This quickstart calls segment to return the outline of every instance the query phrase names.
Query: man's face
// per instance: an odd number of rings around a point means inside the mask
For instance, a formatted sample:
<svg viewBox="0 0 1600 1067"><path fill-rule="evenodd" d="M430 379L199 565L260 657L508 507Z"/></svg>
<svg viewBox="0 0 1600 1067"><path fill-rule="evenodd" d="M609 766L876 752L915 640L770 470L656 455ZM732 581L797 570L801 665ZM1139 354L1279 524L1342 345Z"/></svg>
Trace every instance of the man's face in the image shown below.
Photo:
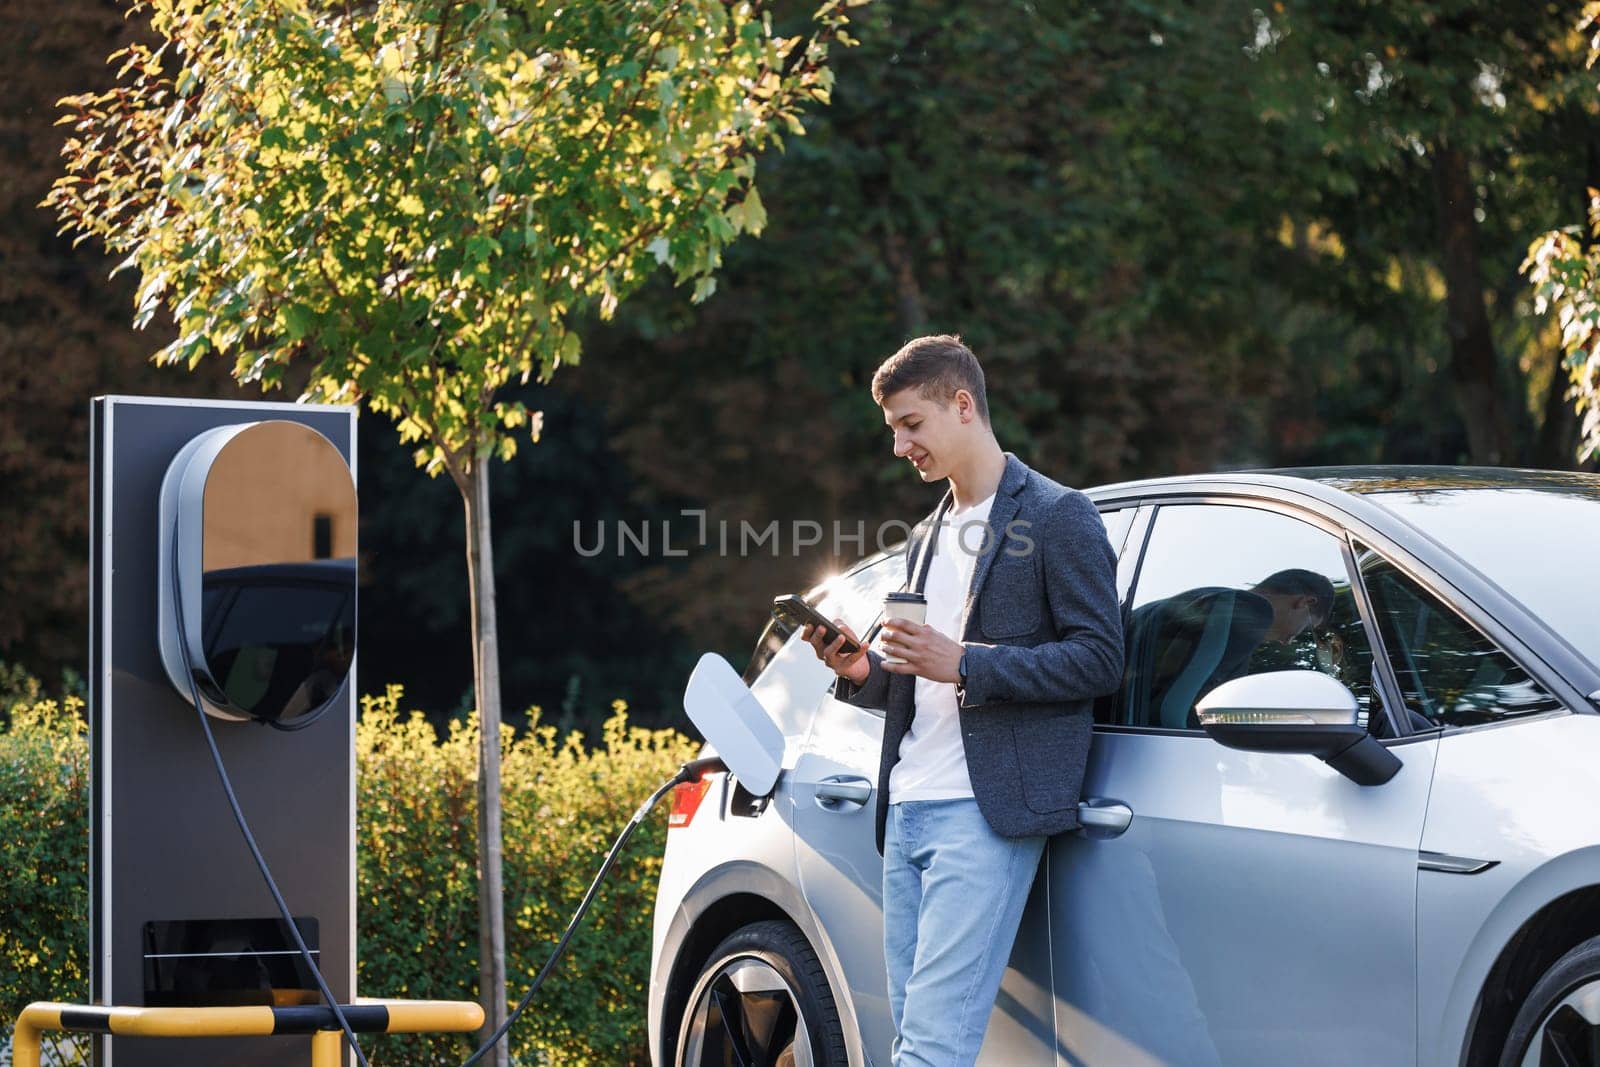
<svg viewBox="0 0 1600 1067"><path fill-rule="evenodd" d="M962 390L948 406L922 396L918 388L905 389L886 397L881 405L886 423L893 432L893 451L895 456L910 461L925 483L948 477L953 465L971 448L971 425L974 417L969 396ZM963 414L967 416L968 422L962 423Z"/></svg>
<svg viewBox="0 0 1600 1067"><path fill-rule="evenodd" d="M1280 643L1288 643L1297 637L1309 627L1319 623L1321 603L1317 597L1310 595L1283 595L1270 598L1274 606L1274 622L1267 639Z"/></svg>

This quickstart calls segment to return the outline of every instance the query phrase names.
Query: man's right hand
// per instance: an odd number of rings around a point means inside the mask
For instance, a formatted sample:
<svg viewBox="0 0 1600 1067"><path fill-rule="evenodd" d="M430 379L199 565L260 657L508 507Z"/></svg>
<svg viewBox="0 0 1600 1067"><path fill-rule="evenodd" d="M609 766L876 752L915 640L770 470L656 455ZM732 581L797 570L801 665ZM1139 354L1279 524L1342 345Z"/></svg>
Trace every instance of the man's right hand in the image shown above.
<svg viewBox="0 0 1600 1067"><path fill-rule="evenodd" d="M831 643L825 643L825 629L807 624L802 631L801 638L811 645L817 657L838 675L847 679L857 686L864 684L870 674L870 665L865 644L857 636L842 620L834 619L832 624L840 634ZM856 652L848 654L840 651L847 638L857 646Z"/></svg>

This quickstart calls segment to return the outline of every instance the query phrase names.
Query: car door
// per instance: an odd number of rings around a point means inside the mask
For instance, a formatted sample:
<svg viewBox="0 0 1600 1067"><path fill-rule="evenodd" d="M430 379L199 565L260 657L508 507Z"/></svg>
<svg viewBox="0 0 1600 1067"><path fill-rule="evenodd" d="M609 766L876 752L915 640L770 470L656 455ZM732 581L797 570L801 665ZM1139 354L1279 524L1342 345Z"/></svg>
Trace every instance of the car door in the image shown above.
<svg viewBox="0 0 1600 1067"><path fill-rule="evenodd" d="M870 1063L887 1066L894 1033L888 1005L882 922L882 861L875 842L876 781L882 738L883 714L834 700L830 690L818 694L819 708L792 775L797 866L806 900L826 934L834 968L846 984ZM1053 1012L1050 993L1048 878L1039 877L1029 898L979 1057L980 1064L1047 1065L1055 1063ZM826 615L843 617L857 633L868 634L879 618L883 594L904 586L905 557L899 553L849 577L821 608ZM1108 518L1108 533L1119 547L1133 515L1131 511Z"/></svg>
<svg viewBox="0 0 1600 1067"><path fill-rule="evenodd" d="M1314 516L1267 504L1168 504L1157 509L1129 603L1127 675L1123 692L1098 717L1085 784L1085 828L1052 839L1047 855L1059 1063L1063 1064L1328 1064L1412 1062L1415 1048L1415 906L1417 858L1436 746L1431 736L1385 740L1404 767L1385 785L1362 788L1311 756L1249 753L1223 748L1197 729L1192 704L1223 679L1270 670L1316 668L1350 687L1379 738L1396 732L1374 661L1364 591L1353 584L1350 550L1339 528Z"/></svg>

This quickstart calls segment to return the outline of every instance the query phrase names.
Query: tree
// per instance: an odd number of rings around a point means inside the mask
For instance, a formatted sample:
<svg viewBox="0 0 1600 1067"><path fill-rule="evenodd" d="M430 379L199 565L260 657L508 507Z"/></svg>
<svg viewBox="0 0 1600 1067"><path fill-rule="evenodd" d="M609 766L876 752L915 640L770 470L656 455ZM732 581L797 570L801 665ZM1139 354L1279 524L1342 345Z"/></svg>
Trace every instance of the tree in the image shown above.
<svg viewBox="0 0 1600 1067"><path fill-rule="evenodd" d="M1348 242L1348 253L1375 275L1393 276L1397 263L1421 263L1441 290L1449 383L1473 462L1505 465L1526 456L1530 407L1543 407L1543 433L1560 436L1548 397L1519 404L1515 386L1528 387L1521 364L1547 375L1553 354L1545 343L1515 361L1504 359L1502 346L1516 338L1521 311L1513 287L1512 255L1558 204L1584 167L1583 154L1573 152L1574 135L1592 127L1597 110L1574 61L1583 42L1564 21L1559 3L1485 5L1466 0L1414 0L1356 6L1287 0L1255 14L1256 36L1249 50L1260 69L1265 131L1283 139L1292 176L1309 178L1321 193L1315 212L1338 233L1360 239L1365 249ZM1541 444L1537 461L1560 462Z"/></svg>
<svg viewBox="0 0 1600 1067"><path fill-rule="evenodd" d="M1572 401L1582 423L1578 457L1587 461L1600 456L1600 243L1600 188L1591 188L1587 228L1569 227L1543 234L1531 244L1524 268L1536 290L1536 309L1540 314L1555 311L1561 332L1563 360L1552 390L1561 389L1564 400Z"/></svg>
<svg viewBox="0 0 1600 1067"><path fill-rule="evenodd" d="M154 358L193 367L211 355L229 356L237 381L278 387L292 368L308 373L307 400L361 402L392 417L421 467L451 477L465 505L476 693L483 738L479 780L480 990L491 1029L505 1016L499 813L500 697L488 486L490 459L513 457L521 434L539 438L540 414L500 395L511 380L545 379L581 354L574 318L591 311L603 318L661 264L701 300L712 292L722 249L741 233L760 233L766 216L754 183L756 153L802 131L801 107L829 97L828 46L847 39L842 0L824 0L800 35L780 36L754 0L617 0L571 5L540 1L380 0L357 6L313 0L151 0L145 5L160 44L122 49L118 87L66 99L66 171L48 198L67 230L99 238L137 274L136 325L170 311L178 334Z"/></svg>
<svg viewBox="0 0 1600 1067"><path fill-rule="evenodd" d="M1587 227L1573 226L1547 232L1534 240L1522 267L1535 288L1537 313L1555 311L1561 332L1562 362L1551 384L1552 398L1559 392L1562 402L1571 401L1582 421L1578 456L1588 461L1600 457L1600 145L1590 134L1583 144L1590 167L1586 208ZM1600 57L1600 2L1585 3L1576 29L1591 32L1586 68L1593 69Z"/></svg>
<svg viewBox="0 0 1600 1067"><path fill-rule="evenodd" d="M134 288L125 277L108 286L104 276L115 265L98 249L74 248L54 237L54 219L38 207L60 170L61 131L53 127L56 101L102 75L106 50L148 32L113 6L72 1L48 6L31 0L13 8L15 31L0 41L0 68L8 72L3 121L9 147L0 156L0 311L0 559L0 660L21 664L54 689L65 673L82 675L87 662L85 619L88 607L89 396L104 393L184 392L193 395L260 396L235 386L224 367L177 377L147 363L152 340L132 330L125 310Z"/></svg>

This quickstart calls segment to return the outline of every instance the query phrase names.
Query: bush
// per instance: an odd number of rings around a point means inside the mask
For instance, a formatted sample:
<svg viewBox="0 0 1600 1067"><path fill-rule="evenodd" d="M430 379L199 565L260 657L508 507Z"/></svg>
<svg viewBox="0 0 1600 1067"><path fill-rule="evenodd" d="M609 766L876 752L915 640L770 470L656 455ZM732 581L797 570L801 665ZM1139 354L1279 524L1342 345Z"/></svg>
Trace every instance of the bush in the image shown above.
<svg viewBox="0 0 1600 1067"><path fill-rule="evenodd" d="M358 729L360 988L363 995L453 999L473 997L477 970L477 908L475 892L476 717L452 723L442 743L419 711L402 718L398 686L365 701ZM695 744L677 732L628 727L625 706L618 701L602 732L602 745L590 752L577 731L558 741L555 727L538 723L539 709L532 709L530 731L515 740L509 726L502 732L508 994L514 1004L547 957L612 841L644 798L696 750ZM665 832L665 811L638 830L555 972L510 1037L516 1058L553 1065L647 1063L645 1016L653 902ZM456 1064L470 1045L465 1037L388 1037L373 1045L374 1062Z"/></svg>
<svg viewBox="0 0 1600 1067"><path fill-rule="evenodd" d="M89 751L80 700L71 697L61 703L49 700L9 705L9 727L0 729L0 893L5 919L0 925L0 1033L8 1033L10 1022L25 1004L35 1000L82 1000L88 994L88 837Z"/></svg>
<svg viewBox="0 0 1600 1067"><path fill-rule="evenodd" d="M364 698L356 733L358 768L358 989L363 996L456 999L474 998L477 968L475 716L453 722L442 741L420 712L401 713L401 689L392 686L384 695ZM502 739L509 994L514 1004L545 960L609 846L643 799L697 748L682 734L629 727L624 704L617 702L594 751L576 731L561 739L531 711L532 728L519 738L507 726ZM0 1035L26 1002L45 999L74 1000L87 996L87 835L88 751L79 700L14 705L9 730L0 724L0 881L7 914L0 936ZM653 902L665 832L664 810L636 833L558 968L511 1036L515 1058L529 1064L646 1063L645 1016ZM459 1064L472 1035L364 1038L373 1064Z"/></svg>

